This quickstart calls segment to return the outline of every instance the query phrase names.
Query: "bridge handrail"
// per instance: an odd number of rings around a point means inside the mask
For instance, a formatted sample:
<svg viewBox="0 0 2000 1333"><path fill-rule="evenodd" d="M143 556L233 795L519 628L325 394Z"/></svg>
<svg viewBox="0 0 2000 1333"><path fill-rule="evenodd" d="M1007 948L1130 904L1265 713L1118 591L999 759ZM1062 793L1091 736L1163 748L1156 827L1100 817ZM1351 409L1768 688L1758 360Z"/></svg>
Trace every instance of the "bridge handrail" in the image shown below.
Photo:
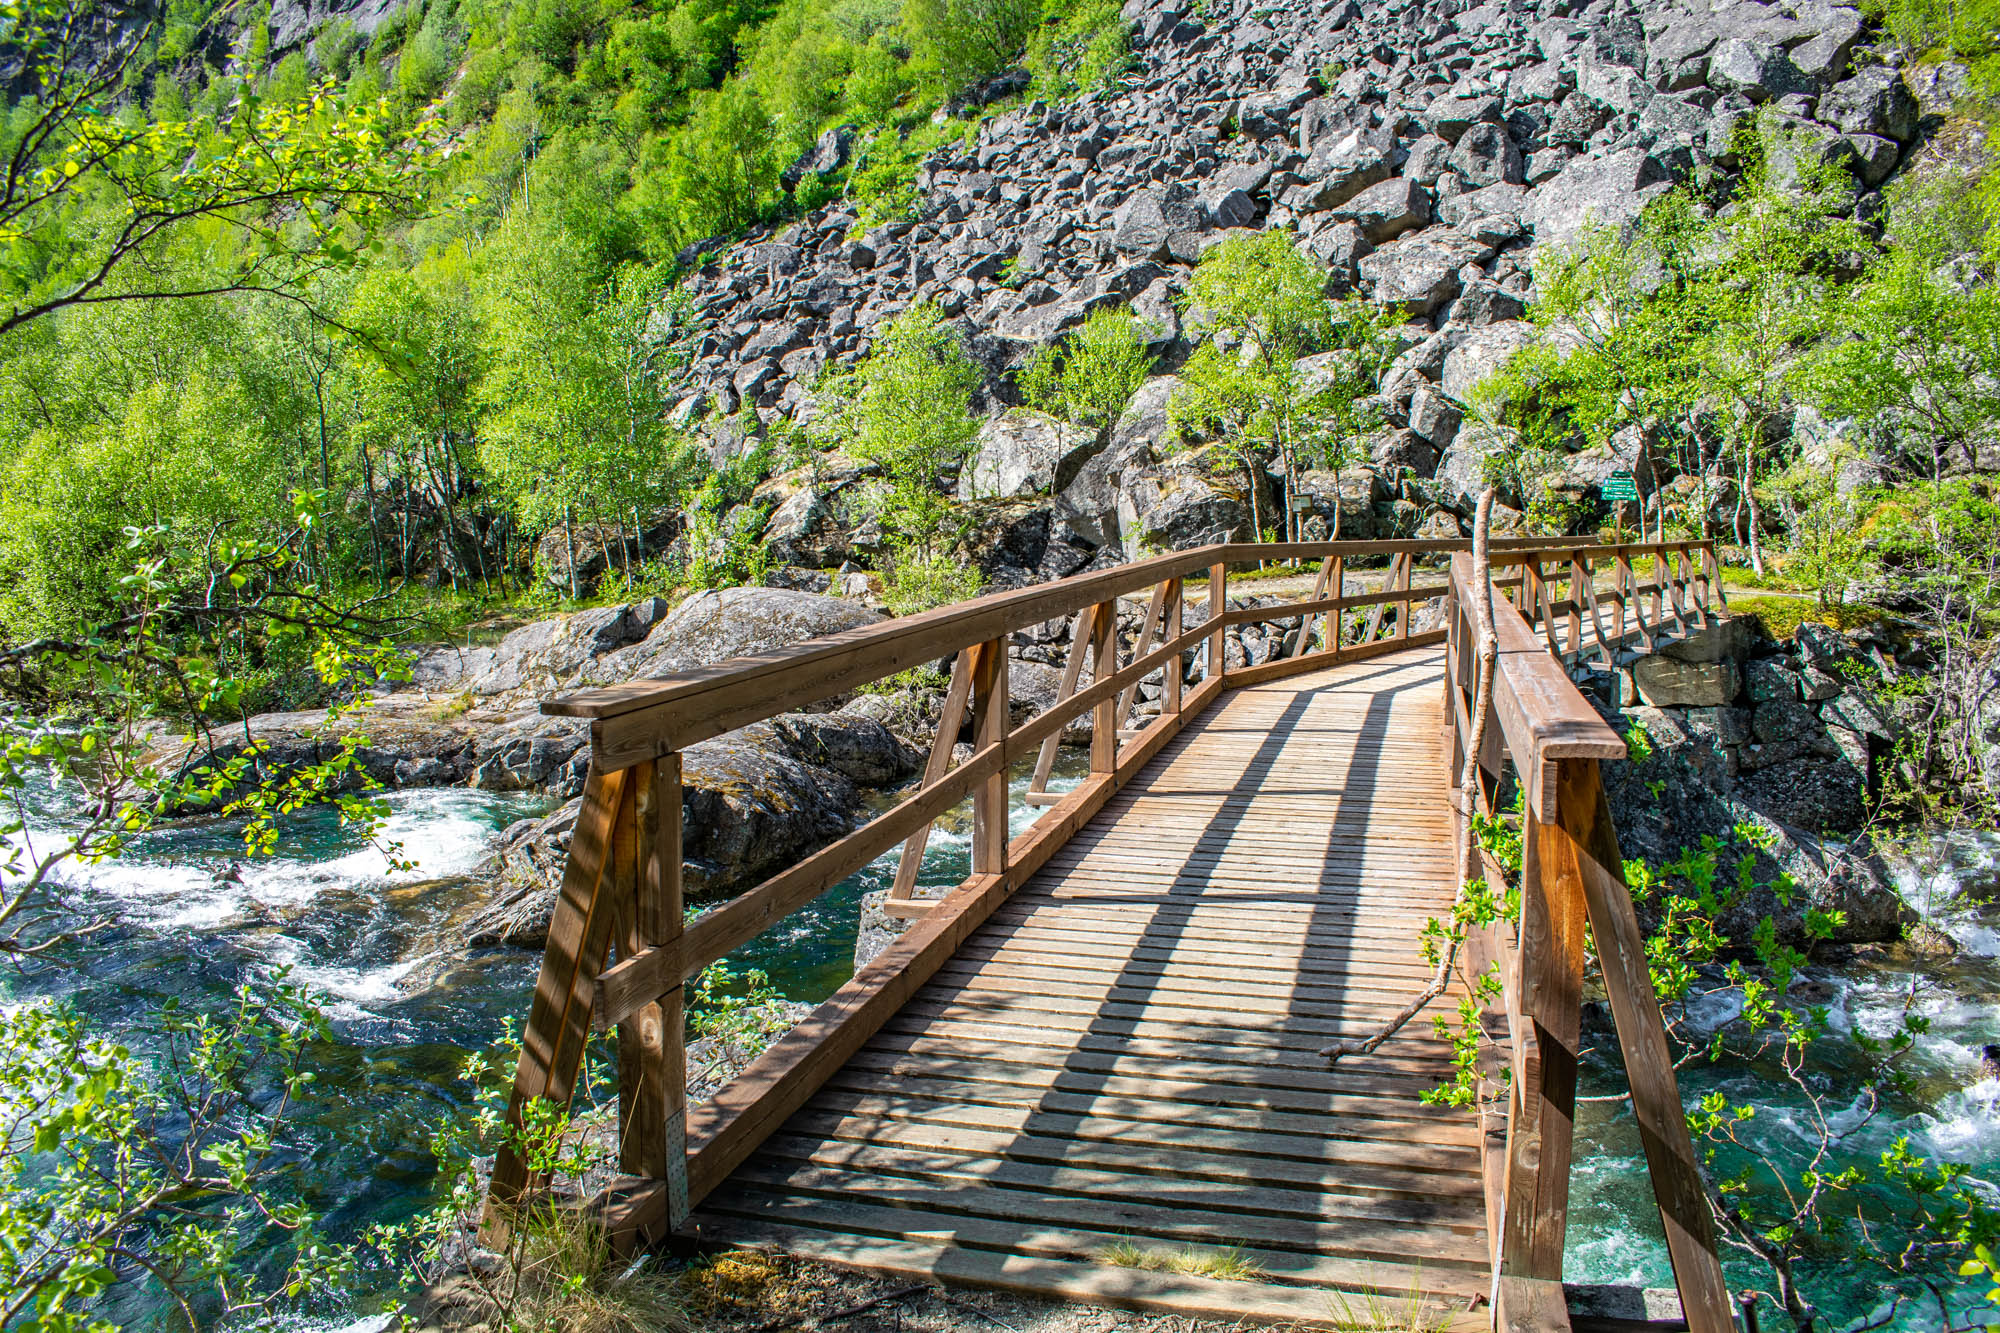
<svg viewBox="0 0 2000 1333"><path fill-rule="evenodd" d="M1586 921L1592 934L1690 1333L1733 1333L1734 1318L1718 1259L1709 1206L1696 1159L1599 768L1601 759L1624 757L1627 745L1569 679L1554 637L1554 615L1588 608L1608 664L1623 641L1627 601L1620 600L1618 634L1607 640L1600 626L1591 560L1603 547L1576 551L1493 552L1492 565L1520 567L1520 577L1493 586L1492 603L1496 656L1489 723L1483 732L1476 810L1454 810L1457 837L1472 814L1494 817L1509 761L1525 793L1517 923L1493 922L1467 941L1476 973L1498 964L1503 989L1488 1007L1489 1034L1505 1039L1509 1077L1489 1071L1488 1091L1507 1106L1501 1126L1489 1126L1484 1160L1488 1223L1493 1250L1496 1329L1566 1330L1561 1284L1580 1038ZM1475 597L1480 595L1469 554L1453 555L1447 621L1445 752L1453 789L1474 727ZM1705 625L1710 591L1720 595L1712 548L1702 548L1704 582L1694 607ZM1542 565L1552 560L1567 565L1568 597L1552 603ZM1613 548L1619 597L1636 602L1642 590L1630 586L1629 551ZM1496 885L1507 873L1487 854L1484 873ZM1677 621L1683 620L1679 587L1671 587ZM1581 632L1572 619L1571 645L1582 650ZM1674 566L1685 573L1687 553L1680 551Z"/></svg>
<svg viewBox="0 0 2000 1333"><path fill-rule="evenodd" d="M1453 579L1416 584L1418 559L1468 553L1469 541L1401 541L1213 544L877 624L655 680L589 690L546 701L545 712L591 719L591 762L516 1073L508 1122L522 1124L529 1101L571 1099L590 1030L617 1029L621 1180L602 1203L604 1223L619 1240L672 1228L898 1009L985 919L1224 689L1448 638L1448 628L1414 633L1415 603L1452 597ZM691 921L684 920L681 751L689 745L947 657L954 663L933 749L919 782L867 824ZM1568 615L1573 649L1581 646L1578 616L1585 606L1607 665L1626 641L1627 604L1650 642L1642 601L1650 593L1658 628L1664 597L1684 625L1684 593L1704 617L1715 568L1712 549L1696 542L1604 547L1563 538L1499 541L1492 551L1525 615L1508 608L1493 753L1526 755L1540 813L1568 799L1564 775L1624 748L1607 726L1586 721L1561 666L1537 645L1535 626L1554 650L1556 618ZM903 852L885 910L919 921L813 1013L699 1109L685 1105L684 981L901 843ZM1074 614L1075 633L1057 701L1018 725L1009 716L1008 639L1015 632ZM970 876L940 900L915 897L915 883L931 824L969 795L973 808ZM1314 589L1297 601L1229 607L1230 567L1319 560ZM1089 774L1069 793L1045 790L1060 734L1086 712L1092 716ZM514 1202L537 1187L521 1158L503 1149L495 1164L486 1225L504 1231ZM1267 660L1230 662L1229 628L1273 619L1298 622ZM1036 753L1029 800L1052 807L1021 837L1008 837L1008 769ZM1591 568L1606 557L1619 563L1616 631L1604 635ZM1346 562L1387 557L1389 570L1375 592L1346 593ZM1207 571L1205 623L1182 627L1184 580ZM1138 632L1121 635L1120 601L1152 589ZM1128 729L1143 683L1157 682L1157 714ZM1655 556L1654 582L1641 586L1631 576L1634 555ZM1556 602L1549 563L1569 567L1569 596ZM974 742L970 755L955 759L956 740L969 724Z"/></svg>

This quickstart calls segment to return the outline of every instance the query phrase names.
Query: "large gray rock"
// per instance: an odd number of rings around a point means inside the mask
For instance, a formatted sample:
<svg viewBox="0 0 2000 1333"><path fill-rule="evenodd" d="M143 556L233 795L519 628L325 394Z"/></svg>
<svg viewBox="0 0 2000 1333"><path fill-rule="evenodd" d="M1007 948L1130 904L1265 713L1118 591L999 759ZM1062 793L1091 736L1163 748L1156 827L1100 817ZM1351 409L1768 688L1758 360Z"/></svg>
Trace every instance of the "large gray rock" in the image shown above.
<svg viewBox="0 0 2000 1333"><path fill-rule="evenodd" d="M1534 341L1536 332L1531 324L1517 320L1496 322L1466 331L1457 338L1443 359L1441 385L1446 395L1462 403L1469 402L1477 385L1504 366L1516 353Z"/></svg>
<svg viewBox="0 0 2000 1333"><path fill-rule="evenodd" d="M852 126L843 125L828 129L819 136L813 146L786 167L780 174L780 182L785 190L792 191L808 177L823 178L833 175L846 165L850 146L855 132Z"/></svg>
<svg viewBox="0 0 2000 1333"><path fill-rule="evenodd" d="M1446 228L1434 228L1389 243L1358 261L1359 272L1378 304L1399 306L1411 315L1427 315L1460 291L1460 271L1465 265L1482 261L1491 254L1490 248L1466 235Z"/></svg>
<svg viewBox="0 0 2000 1333"><path fill-rule="evenodd" d="M1657 654L1640 656L1631 667L1633 681L1641 698L1654 707L1715 707L1729 704L1735 699L1741 684L1737 667L1732 663L1685 663Z"/></svg>
<svg viewBox="0 0 2000 1333"><path fill-rule="evenodd" d="M1242 498L1224 489L1200 468L1190 463L1128 470L1121 478L1118 496L1118 519L1127 557L1134 560L1148 554L1236 540L1247 540L1251 529L1250 511Z"/></svg>
<svg viewBox="0 0 2000 1333"><path fill-rule="evenodd" d="M1718 91L1738 93L1756 103L1813 91L1815 82L1793 64L1783 48L1774 44L1732 37L1717 43L1708 58L1707 84Z"/></svg>
<svg viewBox="0 0 2000 1333"><path fill-rule="evenodd" d="M1199 207L1164 189L1141 190L1119 207L1114 215L1113 243L1120 251L1147 260L1193 262L1199 255L1200 237L1205 221Z"/></svg>
<svg viewBox="0 0 2000 1333"><path fill-rule="evenodd" d="M1095 433L1030 410L1012 409L987 419L981 426L975 452L960 474L960 493L966 499L1003 499L1050 494L1078 471L1096 449Z"/></svg>
<svg viewBox="0 0 2000 1333"><path fill-rule="evenodd" d="M594 661L583 673L583 679L597 684L657 678L734 658L785 648L810 639L878 622L884 617L852 601L791 590L755 587L735 587L695 594L678 605L644 640Z"/></svg>
<svg viewBox="0 0 2000 1333"><path fill-rule="evenodd" d="M1396 177L1369 187L1345 202L1328 210L1328 216L1340 221L1351 222L1372 244L1385 242L1412 228L1425 225L1430 219L1428 194L1416 181L1405 177Z"/></svg>
<svg viewBox="0 0 2000 1333"><path fill-rule="evenodd" d="M1298 211L1311 211L1338 206L1369 186L1388 178L1395 167L1395 137L1387 128L1356 124L1338 133L1330 134L1316 144L1309 159L1295 172L1305 181L1286 194L1286 204Z"/></svg>
<svg viewBox="0 0 2000 1333"><path fill-rule="evenodd" d="M1847 134L1869 134L1907 144L1916 132L1919 112L1917 101L1896 69L1871 67L1832 87L1818 102L1817 117Z"/></svg>
<svg viewBox="0 0 2000 1333"><path fill-rule="evenodd" d="M1495 184L1519 184L1524 180L1520 150L1504 126L1483 122L1465 131L1447 163L1474 190Z"/></svg>
<svg viewBox="0 0 2000 1333"><path fill-rule="evenodd" d="M665 616L665 600L654 598L622 607L596 608L569 616L537 621L507 634L481 661L480 671L461 682L438 682L445 688L463 688L478 696L492 696L519 690L546 692L572 684L595 660L643 638Z"/></svg>
<svg viewBox="0 0 2000 1333"><path fill-rule="evenodd" d="M1577 239L1593 226L1629 227L1651 199L1671 188L1670 178L1645 149L1633 147L1598 158L1578 157L1553 178L1529 192L1521 212L1521 221L1534 229L1538 243L1566 244Z"/></svg>

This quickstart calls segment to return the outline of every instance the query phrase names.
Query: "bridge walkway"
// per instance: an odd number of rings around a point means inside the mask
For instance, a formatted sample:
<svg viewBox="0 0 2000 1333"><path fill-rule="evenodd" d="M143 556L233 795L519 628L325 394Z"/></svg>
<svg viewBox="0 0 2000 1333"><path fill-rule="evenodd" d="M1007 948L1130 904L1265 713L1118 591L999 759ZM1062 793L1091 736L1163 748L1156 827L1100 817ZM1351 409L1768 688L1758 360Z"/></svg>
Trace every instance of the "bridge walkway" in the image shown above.
<svg viewBox="0 0 2000 1333"><path fill-rule="evenodd" d="M1461 1312L1486 1293L1491 1274L1476 1118L1420 1104L1419 1093L1449 1077L1450 1048L1421 1020L1376 1055L1327 1066L1323 1045L1368 1034L1426 985L1418 933L1452 898L1451 826L1441 745L1444 651L1430 646L1232 690L1173 740L960 948L955 956L696 1212L687 1230L707 1240L766 1246L885 1271L1185 1313L1295 1319L1419 1291Z"/></svg>

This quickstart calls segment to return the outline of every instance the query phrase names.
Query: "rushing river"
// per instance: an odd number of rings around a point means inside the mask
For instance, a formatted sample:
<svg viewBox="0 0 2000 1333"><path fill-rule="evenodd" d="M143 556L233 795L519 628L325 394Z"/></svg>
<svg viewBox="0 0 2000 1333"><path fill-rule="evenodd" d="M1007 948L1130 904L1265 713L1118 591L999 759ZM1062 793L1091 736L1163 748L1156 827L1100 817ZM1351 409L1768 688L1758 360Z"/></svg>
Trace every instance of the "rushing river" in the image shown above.
<svg viewBox="0 0 2000 1333"><path fill-rule="evenodd" d="M1902 1136L1918 1154L1969 1164L1992 1204L2000 1204L2000 1082L1986 1074L1981 1047L2000 1040L2000 834L1963 835L1925 849L1924 864L1897 863L1901 894L1958 943L1960 956L1943 967L1902 946L1870 952L1866 961L1809 969L1805 980L1827 1007L1835 1036L1815 1053L1836 1070L1855 1068L1844 1035L1855 1030L1884 1039L1898 1029L1906 1006L1930 1021L1903 1066L1915 1085L1908 1099L1887 1101L1876 1117L1863 1125L1848 1084L1827 1080L1832 1127L1845 1135L1830 1166L1856 1165L1878 1177L1881 1152ZM1633 1117L1625 1103L1602 1100L1579 1105L1565 1277L1572 1281L1672 1286L1672 1276ZM1804 1100L1782 1081L1779 1069L1728 1062L1690 1065L1680 1076L1685 1100L1715 1091L1758 1108L1749 1134L1799 1165L1817 1138L1806 1125ZM1875 1270L1831 1246L1807 1264L1801 1278L1835 1327L1890 1312ZM1623 1071L1607 1032L1580 1071L1580 1095L1606 1097L1624 1092ZM1725 1253L1725 1269L1733 1290L1770 1287L1770 1274ZM1901 1329L1936 1328L1935 1308L1904 1306L1894 1323ZM1982 1287L1966 1282L1953 1295L1956 1310L1977 1310ZM1874 1221L1884 1216L1884 1198L1863 1187L1855 1199ZM1780 1327L1766 1308L1763 1327ZM1895 1240L1893 1224L1881 1238Z"/></svg>
<svg viewBox="0 0 2000 1333"><path fill-rule="evenodd" d="M467 951L461 928L487 899L480 873L502 828L551 808L545 798L455 788L391 793L384 840L395 840L417 868L392 872L382 853L323 809L293 820L275 857L246 859L235 824L194 823L154 836L123 858L73 875L80 907L112 923L78 951L83 965L25 981L0 970L0 1002L62 995L110 1033L136 1033L164 1000L192 1009L221 1009L241 981L269 978L281 969L322 993L337 1039L319 1062L319 1092L296 1122L308 1146L299 1185L336 1238L352 1237L369 1223L405 1217L428 1202L433 1172L426 1127L470 1104L458 1072L466 1054L495 1040L505 1021L525 1018L540 954L509 948ZM861 897L890 883L898 857L893 851L730 956L732 968L764 970L790 999L818 1002L850 976ZM941 820L928 843L920 884L955 885L969 868L969 822L963 810ZM301 1329L374 1328L392 1288L384 1282L300 1315ZM129 1294L109 1315L128 1327L160 1312L141 1295ZM1042 810L1025 802L1026 778L1013 781L1012 823L1021 832ZM1060 792L1073 784L1067 757L1050 787Z"/></svg>
<svg viewBox="0 0 2000 1333"><path fill-rule="evenodd" d="M542 799L451 789L392 794L388 833L420 867L391 872L379 853L322 812L297 819L274 859L244 860L234 828L212 824L175 829L119 862L83 872L82 897L113 924L85 948L86 967L29 981L0 979L0 999L64 994L110 1032L134 1031L162 1000L220 1007L241 979L269 976L282 967L325 994L338 1041L322 1060L321 1096L308 1104L300 1127L310 1143L301 1188L337 1236L411 1212L426 1202L432 1176L425 1127L467 1104L456 1072L466 1052L487 1043L526 1007L539 959L521 950L465 950L461 925L484 901L478 874L499 829L547 808ZM1905 872L1905 894L1936 901L1938 919L1965 951L1950 968L1915 978L1911 955L1899 952L1813 974L1827 992L1836 1024L1887 1034L1916 980L1916 1007L1933 1021L1913 1060L1918 1090L1910 1104L1893 1106L1844 1147L1844 1158L1870 1164L1895 1135L2000 1180L2000 1082L1983 1077L1979 1047L2000 1038L2000 836L1959 839L1933 867ZM1580 1107L1567 1266L1571 1280L1672 1283L1630 1112L1610 1101ZM889 882L892 853L737 953L734 965L765 970L788 998L817 1001L848 977L861 894ZM1716 1087L1759 1105L1759 1130L1781 1142L1796 1135L1797 1108L1763 1070L1724 1065L1694 1071L1683 1084L1690 1094ZM301 1329L374 1328L390 1293L385 1281L299 1315ZM1827 1255L1818 1278L1831 1284L1830 1313L1856 1315L1881 1303L1864 1270ZM924 883L953 884L966 870L964 821L943 823L925 858ZM1622 1090L1615 1048L1589 1058L1583 1074L1585 1095ZM1021 799L1026 782L1015 780L1013 817L1018 832L1041 812ZM127 1325L156 1312L136 1300L109 1313ZM1732 1286L1757 1275L1732 1263Z"/></svg>

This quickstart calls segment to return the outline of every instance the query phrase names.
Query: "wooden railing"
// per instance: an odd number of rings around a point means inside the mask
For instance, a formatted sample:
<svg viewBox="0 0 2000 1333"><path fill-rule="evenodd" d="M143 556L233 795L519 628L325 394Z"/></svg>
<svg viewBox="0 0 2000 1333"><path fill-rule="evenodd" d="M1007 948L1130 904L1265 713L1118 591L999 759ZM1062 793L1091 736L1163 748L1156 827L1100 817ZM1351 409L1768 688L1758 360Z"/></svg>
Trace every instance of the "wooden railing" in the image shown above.
<svg viewBox="0 0 2000 1333"><path fill-rule="evenodd" d="M1601 760L1625 757L1626 744L1570 682L1553 636L1557 616L1568 615L1570 651L1584 651L1574 617L1579 605L1598 620L1589 561L1615 560L1621 593L1619 635L1593 645L1608 656L1622 640L1625 610L1640 599L1631 579L1631 548L1584 548L1575 551L1493 552L1492 564L1520 571L1492 581L1496 662L1479 763L1478 813L1491 816L1508 769L1524 791L1519 923L1495 922L1468 942L1476 974L1497 962L1503 991L1491 1007L1489 1031L1509 1054L1508 1078L1492 1080L1506 1113L1489 1119L1485 1163L1487 1213L1495 1275L1495 1328L1567 1328L1561 1285L1574 1120L1587 921L1628 1075L1630 1094L1688 1324L1693 1333L1731 1333L1733 1319L1665 1032L1599 771ZM1447 617L1446 758L1455 776L1474 733L1475 579L1469 555L1453 557ZM1663 578L1652 596L1668 595L1678 624L1688 621L1678 578ZM1566 600L1552 603L1546 566L1553 560L1568 566ZM1709 615L1706 586L1691 601L1703 624ZM1487 880L1497 886L1505 873L1486 856ZM1674 575L1685 573L1686 550L1676 553ZM1701 548L1706 572L1714 570L1712 549Z"/></svg>
<svg viewBox="0 0 2000 1333"><path fill-rule="evenodd" d="M1214 545L938 609L679 674L549 699L543 711L591 720L591 762L514 1079L508 1121L518 1126L535 1100L569 1105L591 1029L617 1031L620 1178L598 1205L616 1244L670 1231L886 1022L984 920L1224 689L1410 646L1446 642L1447 628L1413 633L1413 608L1452 593L1451 578L1412 582L1419 560L1468 552L1465 540ZM681 887L682 751L695 743L949 657L954 668L924 776L897 803L842 839L688 922ZM685 1101L684 982L901 844L889 909L915 920L907 931L705 1104L691 1110ZM1536 843L1536 882L1565 855L1561 894L1537 890L1563 914L1524 933L1517 955L1537 965L1514 1052L1538 1100L1525 1104L1517 1185L1524 1192L1510 1222L1494 1227L1500 1270L1527 1279L1559 1276L1569 1119L1561 1060L1573 1092L1581 904L1617 897L1615 843L1601 813L1573 822L1566 814L1552 826L1597 858ZM1528 783L1534 816L1590 806L1597 758L1624 750L1509 607L1491 769L1510 756ZM1700 550L1710 587L1714 560L1704 547L1581 547L1566 539L1494 543L1493 560L1544 628L1578 603L1596 618L1596 594L1581 574L1563 603L1548 598L1550 560L1587 572L1592 561L1617 561L1618 635L1644 595L1669 599L1681 624L1689 550ZM1074 615L1075 627L1057 703L1018 726L1010 720L1008 639L1017 632ZM913 897L931 825L969 797L973 808L969 876L939 899ZM1321 564L1310 596L1276 605L1228 606L1229 568L1316 559ZM496 1160L485 1224L491 1239L539 1184L519 1156L504 1149ZM1297 619L1296 634L1265 661L1231 668L1225 642L1231 626ZM1046 790L1057 740L1085 712L1092 716L1088 774L1059 796ZM1032 799L1048 807L1021 837L1008 838L1008 772L1033 755ZM1345 588L1352 562L1387 559L1384 587L1351 595ZM1158 713L1130 728L1142 683L1157 681ZM1632 554L1659 553L1652 587L1630 580ZM1119 634L1119 602L1146 598L1137 633ZM1200 622L1189 627L1188 580L1205 575ZM1452 735L1464 734L1464 691L1453 688ZM953 766L954 746L969 725L972 750ZM1346 611L1370 612L1344 629Z"/></svg>

